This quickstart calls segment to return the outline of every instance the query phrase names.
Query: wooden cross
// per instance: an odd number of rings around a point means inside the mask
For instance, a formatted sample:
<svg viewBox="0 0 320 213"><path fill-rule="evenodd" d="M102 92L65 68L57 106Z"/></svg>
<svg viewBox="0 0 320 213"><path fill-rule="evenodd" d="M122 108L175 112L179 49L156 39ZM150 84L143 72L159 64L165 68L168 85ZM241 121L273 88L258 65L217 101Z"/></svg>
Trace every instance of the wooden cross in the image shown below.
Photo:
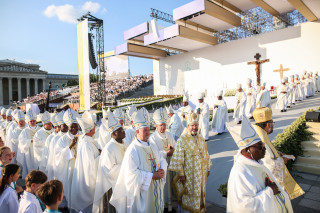
<svg viewBox="0 0 320 213"><path fill-rule="evenodd" d="M256 66L255 70L256 72L257 82L257 86L260 86L260 65L262 64L270 61L269 59L259 60L261 56L259 53L255 53L257 54L253 57L257 60L246 63L249 65L255 64Z"/></svg>
<svg viewBox="0 0 320 213"><path fill-rule="evenodd" d="M283 72L288 71L291 69L289 68L283 68L283 66L284 65L280 64L280 69L279 70L275 70L272 72L280 72L280 82L283 78Z"/></svg>

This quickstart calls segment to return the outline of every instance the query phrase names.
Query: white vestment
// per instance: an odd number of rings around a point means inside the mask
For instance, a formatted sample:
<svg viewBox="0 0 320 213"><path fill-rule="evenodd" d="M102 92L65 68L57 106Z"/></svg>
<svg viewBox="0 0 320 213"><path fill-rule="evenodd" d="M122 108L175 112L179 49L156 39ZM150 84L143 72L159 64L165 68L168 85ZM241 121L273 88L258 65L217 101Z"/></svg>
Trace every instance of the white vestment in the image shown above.
<svg viewBox="0 0 320 213"><path fill-rule="evenodd" d="M40 205L39 201L34 194L30 193L26 191L24 191L23 195L20 200L20 204L18 213L43 213L43 212Z"/></svg>
<svg viewBox="0 0 320 213"><path fill-rule="evenodd" d="M227 211L229 213L263 213L267 212L278 213L283 213L287 212L289 213L293 213L291 202L288 195L282 188L268 169L263 165L262 161L258 162L247 158L240 154L231 170L229 177L228 184ZM265 180L267 177L273 182L277 184L278 188L281 193L277 195L273 195L273 190L269 187L265 187Z"/></svg>
<svg viewBox="0 0 320 213"><path fill-rule="evenodd" d="M19 140L19 136L22 131L25 127L20 128L22 127L17 126L16 128L11 129L9 137L8 136L9 142L9 147L11 150L11 151L16 153L16 155L13 159L13 162L15 162L15 158L22 166L23 164L23 157L21 153L20 149L18 149Z"/></svg>
<svg viewBox="0 0 320 213"><path fill-rule="evenodd" d="M317 77L317 81L316 79L317 85L317 89L320 93L320 77L318 75Z"/></svg>
<svg viewBox="0 0 320 213"><path fill-rule="evenodd" d="M128 129L125 130L125 136L124 140L123 140L127 148L129 146L134 139L135 138L136 130L134 126L133 128L132 124Z"/></svg>
<svg viewBox="0 0 320 213"><path fill-rule="evenodd" d="M24 129L22 131L19 136L19 148L21 152L24 157L23 167L22 178L25 179L26 175L32 170L36 169L34 163L34 143L30 141L34 140L33 139L33 137L39 129L37 125L36 127L27 127Z"/></svg>
<svg viewBox="0 0 320 213"><path fill-rule="evenodd" d="M293 93L291 85L288 83L286 83L287 89L287 94L286 92L287 98L287 108L289 106L290 107L292 103L292 93Z"/></svg>
<svg viewBox="0 0 320 213"><path fill-rule="evenodd" d="M35 134L33 139L34 157L34 168L38 170L40 165L41 159L44 149L45 144L47 137L53 132L52 128L51 130L46 130L43 126L42 128L38 130Z"/></svg>
<svg viewBox="0 0 320 213"><path fill-rule="evenodd" d="M110 202L116 209L120 213L128 212L135 213L158 213L162 212L164 207L163 198L163 189L165 182L164 178L160 180L152 180L153 173L159 169L163 169L167 173L167 164L165 159L161 155L155 145L140 141L136 138L127 149L122 164L117 182L111 198Z"/></svg>
<svg viewBox="0 0 320 213"><path fill-rule="evenodd" d="M14 121L15 122L11 122L8 126L6 132L6 146L10 147L11 148L12 146L11 141L11 137L13 130L17 128L18 126L18 124Z"/></svg>
<svg viewBox="0 0 320 213"><path fill-rule="evenodd" d="M257 92L255 88L251 87L249 88L247 88L246 92L247 102L246 100L245 115L249 118L253 117L252 116L252 114L256 107L256 102Z"/></svg>
<svg viewBox="0 0 320 213"><path fill-rule="evenodd" d="M185 106L184 108L184 106L178 109L178 114L182 123L185 128L187 127L186 115L192 112L193 110L190 105ZM182 116L184 115L185 117Z"/></svg>
<svg viewBox="0 0 320 213"><path fill-rule="evenodd" d="M103 213L103 196L110 188L114 189L120 170L126 148L125 144L119 144L116 140L112 138L105 147L101 153L98 169L96 182L94 198L93 213Z"/></svg>
<svg viewBox="0 0 320 213"><path fill-rule="evenodd" d="M15 190L10 187L6 187L1 196L0 197L0 212L3 213L17 213L19 208L19 204L18 197L16 190Z"/></svg>
<svg viewBox="0 0 320 213"><path fill-rule="evenodd" d="M314 92L320 91L319 90L317 82L317 77L315 76L313 76L312 79L314 87Z"/></svg>
<svg viewBox="0 0 320 213"><path fill-rule="evenodd" d="M267 107L271 108L271 99L269 90L267 90L266 87L263 91L262 89L257 96L256 103L256 107Z"/></svg>
<svg viewBox="0 0 320 213"><path fill-rule="evenodd" d="M233 118L234 118L236 122L242 121L242 118L245 113L246 102L247 98L245 93L242 91L236 93L235 97L236 105L235 103Z"/></svg>
<svg viewBox="0 0 320 213"><path fill-rule="evenodd" d="M184 129L184 128L178 115L177 114L173 114L173 115L170 119L168 126L168 128L171 133L175 139L178 139L182 133Z"/></svg>
<svg viewBox="0 0 320 213"><path fill-rule="evenodd" d="M315 92L315 88L313 80L314 79L308 78L308 80L310 88L310 96L313 96Z"/></svg>
<svg viewBox="0 0 320 213"><path fill-rule="evenodd" d="M228 111L226 103L223 99L221 100L217 100L214 105L217 105L218 107L213 109L212 127L212 131L218 133L228 132L228 131L225 124L227 122L229 122Z"/></svg>
<svg viewBox="0 0 320 213"><path fill-rule="evenodd" d="M165 131L165 133L160 133L156 130L149 138L150 144L152 144L156 146L160 152L163 158L166 159L168 166L169 166L171 158L172 157L167 156L167 151L169 151L171 145L174 149L176 146L176 142L173 137L171 133L169 131ZM172 181L174 177L173 172L169 171L167 171L166 176L166 183L164 187L164 200L166 204L172 205L172 192L171 181Z"/></svg>
<svg viewBox="0 0 320 213"><path fill-rule="evenodd" d="M0 124L0 136L4 142L4 143L7 147L7 143L6 139L8 138L6 138L7 132L6 134L7 127L11 121L8 121L6 120Z"/></svg>
<svg viewBox="0 0 320 213"><path fill-rule="evenodd" d="M309 81L307 79L303 79L305 80L302 80L303 87L305 96L308 97L311 95L310 92L310 88Z"/></svg>
<svg viewBox="0 0 320 213"><path fill-rule="evenodd" d="M65 196L68 203L68 206L70 209L71 205L71 188L74 169L76 157L76 154L77 146L74 146L70 151L69 147L71 144L74 137L74 135L72 135L69 131L61 137L60 138L55 146L55 170L54 175L56 179L60 180L63 184L64 196ZM78 141L79 143L79 138Z"/></svg>
<svg viewBox="0 0 320 213"><path fill-rule="evenodd" d="M100 153L94 142L93 138L83 134L79 138L79 144L78 151L75 163L74 171L72 180L71 195L71 208L78 211L83 211L89 206L93 204L97 173L100 155Z"/></svg>
<svg viewBox="0 0 320 213"><path fill-rule="evenodd" d="M49 146L51 141L58 133L57 134L54 130L47 138L45 142L44 149L43 147L43 152L41 158L39 168L39 170L47 174L46 167L47 167L49 152Z"/></svg>
<svg viewBox="0 0 320 213"><path fill-rule="evenodd" d="M276 109L282 110L286 110L287 108L288 99L287 98L288 87L285 85L280 85L279 87L278 85L277 92L277 98ZM284 92L286 93L281 93Z"/></svg>
<svg viewBox="0 0 320 213"><path fill-rule="evenodd" d="M198 104L196 108L196 112L199 108L200 109L199 124L199 132L205 140L208 140L209 136L209 126L210 114L209 105L207 103L203 102ZM179 138L175 138L176 140Z"/></svg>
<svg viewBox="0 0 320 213"><path fill-rule="evenodd" d="M49 144L48 155L48 160L46 168L46 173L48 177L48 180L52 180L55 179L56 162L55 157L55 153L56 145L58 141L62 136L66 134L66 133L60 131L60 132L53 137Z"/></svg>
<svg viewBox="0 0 320 213"><path fill-rule="evenodd" d="M297 84L297 88L296 91L297 89L297 94L298 98L299 99L296 99L301 101L305 99L304 87L303 83L299 80L295 80L296 86Z"/></svg>
<svg viewBox="0 0 320 213"><path fill-rule="evenodd" d="M99 128L99 132L98 143L102 150L104 148L106 144L110 141L111 137L111 135L109 131L108 132L108 127L107 127L102 123Z"/></svg>

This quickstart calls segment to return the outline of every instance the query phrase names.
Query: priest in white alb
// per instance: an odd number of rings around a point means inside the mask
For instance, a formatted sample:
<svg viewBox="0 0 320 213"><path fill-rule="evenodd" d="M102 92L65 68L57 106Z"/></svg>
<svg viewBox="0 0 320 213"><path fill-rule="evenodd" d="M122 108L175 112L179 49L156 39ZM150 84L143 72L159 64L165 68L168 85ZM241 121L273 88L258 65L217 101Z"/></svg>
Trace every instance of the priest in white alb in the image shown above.
<svg viewBox="0 0 320 213"><path fill-rule="evenodd" d="M221 90L220 89L217 93L217 101L215 101L213 109L212 126L212 131L220 135L223 133L228 131L225 124L227 122L229 122L228 111L227 105L223 98L223 91Z"/></svg>
<svg viewBox="0 0 320 213"><path fill-rule="evenodd" d="M286 85L286 81L284 77L281 81L281 86L280 84L277 88L277 98L276 109L280 110L282 112L286 112L287 108L288 99L287 98L288 87Z"/></svg>
<svg viewBox="0 0 320 213"><path fill-rule="evenodd" d="M188 114L192 112L193 110L189 104L189 99L187 95L184 95L183 98L182 105L183 105L182 107L178 109L178 114L182 123L185 129L187 127L186 116Z"/></svg>
<svg viewBox="0 0 320 213"><path fill-rule="evenodd" d="M237 93L235 95L235 99L236 103L235 104L233 118L234 118L236 123L239 124L241 123L243 115L245 114L246 101L247 99L246 95L242 88L242 86L239 82L237 85Z"/></svg>
<svg viewBox="0 0 320 213"><path fill-rule="evenodd" d="M168 114L168 115L170 118L168 124L168 128L175 140L177 140L180 136L182 133L184 129L184 127L179 117L175 112L171 105L166 109Z"/></svg>
<svg viewBox="0 0 320 213"><path fill-rule="evenodd" d="M126 136L124 140L124 142L128 148L129 144L130 145L134 138L136 133L136 131L133 120L133 116L136 111L137 113L137 109L135 105L131 105L133 106L128 106L128 109L127 114L130 120L130 127L125 130L125 134Z"/></svg>
<svg viewBox="0 0 320 213"><path fill-rule="evenodd" d="M107 122L108 130L111 135L111 139L104 148L101 153L98 169L95 189L93 209L92 213L103 213L105 208L107 213L116 213L115 209L109 202L112 195L112 191L114 190L117 179L118 178L124 155L126 150L126 146L123 140L126 136L123 128L113 113L109 113ZM104 196L107 196L107 202L105 207L103 201Z"/></svg>
<svg viewBox="0 0 320 213"><path fill-rule="evenodd" d="M256 107L267 107L271 108L271 98L269 90L266 87L266 82L263 82L261 85L260 91L257 96L256 103Z"/></svg>
<svg viewBox="0 0 320 213"><path fill-rule="evenodd" d="M98 167L100 155L100 152L94 141L93 136L95 132L95 125L91 114L87 111L85 111L81 118L76 118L81 128L82 134L79 138L74 169L71 188L71 209L85 213L91 213L92 211L94 196Z"/></svg>
<svg viewBox="0 0 320 213"><path fill-rule="evenodd" d="M64 123L68 126L68 132L62 136L60 138L55 146L55 178L59 180L63 183L64 188L64 200L60 206L64 207L68 206L69 209L71 206L71 189L73 174L75 163L77 156L77 149L79 133L79 125L77 119L81 116L74 110L69 108L68 110L64 112L63 119Z"/></svg>
<svg viewBox="0 0 320 213"><path fill-rule="evenodd" d="M7 126L6 135L6 140L7 144L5 145L11 148L12 145L11 144L10 135L12 134L13 130L17 128L18 126L18 122L15 118L15 114L17 113L18 109L16 109L11 113L12 117L12 122L8 124L10 125Z"/></svg>
<svg viewBox="0 0 320 213"><path fill-rule="evenodd" d="M50 117L50 113L46 111L41 115L41 119L43 126L43 127L38 130L34 136L33 140L34 156L34 167L37 171L38 170L40 165L41 159L43 153L46 140L51 133L53 132L52 125Z"/></svg>
<svg viewBox="0 0 320 213"><path fill-rule="evenodd" d="M48 154L48 160L47 164L46 171L48 178L48 180L52 180L57 178L55 176L56 166L56 162L55 155L56 157L55 151L57 146L56 146L60 138L65 135L68 131L68 127L64 122L63 118L64 114L64 111L60 111L58 114L57 112L56 121L60 127L60 131L53 137L49 145Z"/></svg>
<svg viewBox="0 0 320 213"><path fill-rule="evenodd" d="M22 131L19 136L19 144L18 148L21 152L24 159L23 160L22 178L24 179L28 173L32 170L36 169L34 163L34 143L33 138L35 134L39 129L36 123L37 115L31 108L27 111L26 116L26 121L27 121L29 125L25 128Z"/></svg>
<svg viewBox="0 0 320 213"><path fill-rule="evenodd" d="M19 110L14 115L16 121L18 122L18 126L10 131L9 140L10 140L9 142L10 146L9 147L12 151L12 152L16 153L13 159L13 163L17 162L16 161L21 165L23 165L23 157L20 150L18 148L19 140L19 136L22 131L26 126L25 120L25 116L23 112Z"/></svg>
<svg viewBox="0 0 320 213"><path fill-rule="evenodd" d="M165 177L167 169L167 162L162 156L157 147L149 142L150 130L150 121L148 111L144 108L140 108L133 118L136 130L136 137L129 147L127 149L121 166L120 173L111 198L110 203L116 208L117 212L147 213L160 213L164 211L163 190L165 182Z"/></svg>
<svg viewBox="0 0 320 213"><path fill-rule="evenodd" d="M175 152L174 152L170 163L169 170L176 172L176 176L173 181L174 188L178 199L179 206L178 211L183 213L196 212L206 212L206 192L207 178L210 174L210 169L212 165L205 140L198 132L199 122L199 115L195 113L191 113L187 115L187 128L178 140L177 143Z"/></svg>
<svg viewBox="0 0 320 213"><path fill-rule="evenodd" d="M295 76L295 83L297 87L297 100L295 101L301 101L305 99L306 98L305 96L303 84L300 79L299 75L297 73Z"/></svg>
<svg viewBox="0 0 320 213"><path fill-rule="evenodd" d="M9 146L8 141L9 130L12 125L15 126L14 124L16 124L16 123L13 118L13 111L12 109L8 109L6 112L6 118L7 120L5 126L4 125L5 131L5 137L6 145Z"/></svg>
<svg viewBox="0 0 320 213"><path fill-rule="evenodd" d="M293 211L290 199L288 195L274 177L272 173L263 164L261 160L265 155L266 151L266 148L246 117L244 115L241 127L237 126L228 126L229 131L240 150L229 175L228 186L227 207L226 211L232 213L262 212L283 213L293 213Z"/></svg>
<svg viewBox="0 0 320 213"><path fill-rule="evenodd" d="M53 130L51 134L47 137L43 150L39 167L39 170L43 172L47 175L46 173L46 169L48 160L49 152L49 146L51 142L51 141L54 137L55 136L60 132L60 127L57 122L56 119L57 113L54 113L50 116L50 120L53 126Z"/></svg>
<svg viewBox="0 0 320 213"><path fill-rule="evenodd" d="M247 98L245 112L246 116L251 119L252 117L252 113L256 107L256 99L257 93L256 89L252 87L252 79L248 78L247 80L247 84L248 86L246 90L246 96Z"/></svg>
<svg viewBox="0 0 320 213"><path fill-rule="evenodd" d="M149 139L150 143L155 145L158 149L162 155L162 157L166 159L168 166L170 165L170 161L173 154L176 146L176 142L170 132L166 130L166 124L168 120L168 115L166 114L166 110L163 108L158 108L153 114L153 120L154 120L156 124L156 128L155 132L151 135ZM164 198L165 208L167 208L168 212L172 212L172 198L173 196L171 183L174 176L174 173L170 171L167 171L166 178L166 183L164 189Z"/></svg>
<svg viewBox="0 0 320 213"><path fill-rule="evenodd" d="M288 104L289 102L290 106L296 105L295 104L297 98L296 87L296 83L294 81L294 75L291 75L290 77L290 81L288 85L290 87L291 91L291 95L289 97Z"/></svg>
<svg viewBox="0 0 320 213"><path fill-rule="evenodd" d="M198 95L198 104L197 104L195 112L198 114L199 114L199 132L206 141L209 139L209 126L210 114L209 105L206 103L204 101L205 94L202 92L201 91Z"/></svg>

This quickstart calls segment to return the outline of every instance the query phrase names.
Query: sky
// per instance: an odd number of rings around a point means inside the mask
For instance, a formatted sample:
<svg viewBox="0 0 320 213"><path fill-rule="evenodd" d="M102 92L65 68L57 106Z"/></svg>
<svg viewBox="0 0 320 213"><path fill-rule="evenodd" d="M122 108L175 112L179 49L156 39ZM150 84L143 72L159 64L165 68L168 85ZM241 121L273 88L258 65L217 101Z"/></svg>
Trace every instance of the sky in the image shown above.
<svg viewBox="0 0 320 213"><path fill-rule="evenodd" d="M93 15L104 21L104 32L105 52L113 50L115 46L124 43L123 32L146 21L151 21L150 8L154 8L172 14L174 9L191 1L191 0L104 0L83 1L77 0L0 0L0 60L7 59L14 59L19 62L40 64L40 69L53 73L77 74L78 70L77 63L77 31L76 29L77 19L88 11ZM132 75L148 74L152 74L152 60L130 57L129 59L130 71ZM170 24L159 20L158 24L164 26L169 26Z"/></svg>

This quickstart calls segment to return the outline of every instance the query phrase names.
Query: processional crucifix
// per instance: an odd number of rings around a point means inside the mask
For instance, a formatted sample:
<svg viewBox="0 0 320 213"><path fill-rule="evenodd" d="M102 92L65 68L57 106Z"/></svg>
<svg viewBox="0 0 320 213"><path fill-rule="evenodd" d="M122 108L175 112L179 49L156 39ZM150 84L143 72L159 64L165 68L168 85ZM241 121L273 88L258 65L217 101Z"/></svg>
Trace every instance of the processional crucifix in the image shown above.
<svg viewBox="0 0 320 213"><path fill-rule="evenodd" d="M272 72L280 72L280 82L283 78L283 72L288 71L291 69L289 68L283 68L283 66L284 65L280 64L280 69L279 70L275 70Z"/></svg>
<svg viewBox="0 0 320 213"><path fill-rule="evenodd" d="M260 65L262 64L270 61L269 59L259 60L261 56L259 53L255 53L257 54L253 57L257 60L246 63L249 65L255 64L256 66L255 70L256 72L257 82L257 86L260 86Z"/></svg>

